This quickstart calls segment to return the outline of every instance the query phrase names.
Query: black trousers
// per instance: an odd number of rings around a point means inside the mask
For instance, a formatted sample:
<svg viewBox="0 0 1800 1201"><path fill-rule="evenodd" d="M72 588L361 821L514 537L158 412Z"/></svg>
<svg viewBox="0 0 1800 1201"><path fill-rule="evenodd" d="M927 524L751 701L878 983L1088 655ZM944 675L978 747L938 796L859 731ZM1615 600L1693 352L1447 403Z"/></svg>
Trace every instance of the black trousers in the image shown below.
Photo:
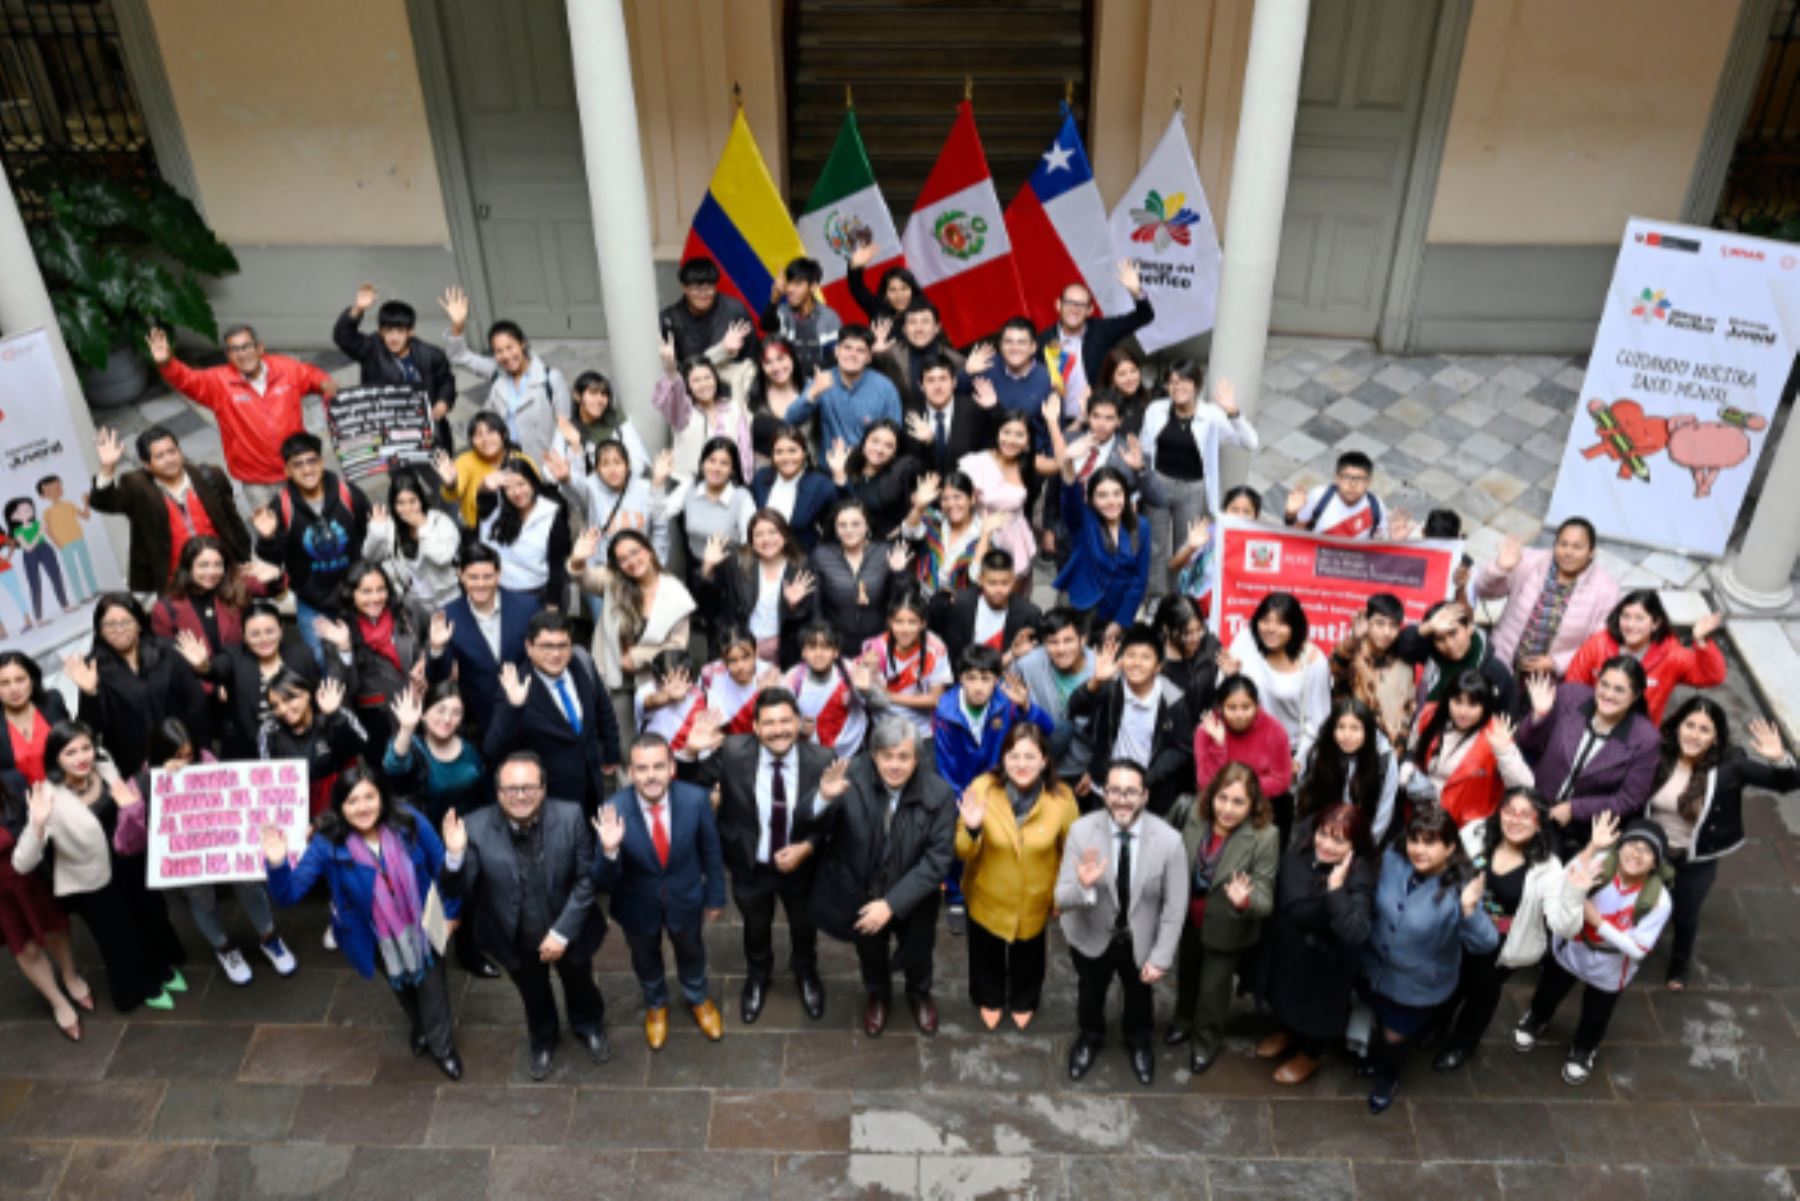
<svg viewBox="0 0 1800 1201"><path fill-rule="evenodd" d="M1078 982L1078 1024L1081 1040L1097 1046L1104 1041L1106 996L1114 976L1121 982L1124 1003L1122 1025L1125 1043L1131 1050L1150 1050L1154 1005L1152 986L1143 982L1134 955L1131 936L1124 934L1115 935L1106 951L1099 957L1090 958L1074 948L1070 948Z"/></svg>
<svg viewBox="0 0 1800 1201"><path fill-rule="evenodd" d="M113 1007L122 1014L163 993L166 982L173 977L177 957L170 954L170 940L175 938L160 893L149 905L134 897L116 869L108 885L94 892L67 895L57 898L59 904L86 924L97 945L107 975Z"/></svg>
<svg viewBox="0 0 1800 1201"><path fill-rule="evenodd" d="M508 973L524 1004L531 1046L534 1052L553 1048L559 1040L560 1026L555 996L549 979L553 968L562 985L569 1026L579 1036L601 1032L604 1022L604 1003L593 974L592 953L580 956L567 953L553 964L544 963L534 951Z"/></svg>
<svg viewBox="0 0 1800 1201"><path fill-rule="evenodd" d="M454 1052L453 1021L445 964L441 958L434 958L432 965L417 984L394 990L396 998L409 1019L413 1038L423 1041L433 1055L441 1059Z"/></svg>
<svg viewBox="0 0 1800 1201"><path fill-rule="evenodd" d="M817 929L807 914L813 874L805 868L785 875L769 865L758 864L745 877L732 876L733 899L743 918L748 979L768 984L774 969L773 927L778 900L787 917L791 945L789 968L798 979L817 976Z"/></svg>
<svg viewBox="0 0 1800 1201"><path fill-rule="evenodd" d="M976 1007L982 1009L1003 1009L1016 1014L1034 1013L1039 1007L1047 968L1047 929L1033 938L1008 941L988 931L973 919L965 927L968 945L970 996Z"/></svg>
<svg viewBox="0 0 1800 1201"><path fill-rule="evenodd" d="M1684 978L1691 963L1698 932L1702 908L1717 878L1719 860L1711 859L1699 863L1683 860L1678 865L1672 889L1672 913L1673 939L1668 971L1669 979Z"/></svg>
<svg viewBox="0 0 1800 1201"><path fill-rule="evenodd" d="M1572 1051L1591 1052L1600 1045L1620 995L1587 985L1583 991L1580 1016L1571 1046ZM1560 1005L1580 981L1548 955L1543 963L1540 978L1529 1007L1530 1017L1534 1023L1541 1026L1552 1018Z"/></svg>
<svg viewBox="0 0 1800 1201"><path fill-rule="evenodd" d="M933 953L940 902L939 894L934 893L904 917L893 917L884 930L874 935L858 935L855 944L864 987L868 995L886 1002L892 998L892 973L898 969L904 976L906 993L910 996L926 996L932 992Z"/></svg>
<svg viewBox="0 0 1800 1201"><path fill-rule="evenodd" d="M698 922L683 931L667 930L667 935L675 953L677 972L685 1000L689 1005L697 1005L709 999L703 922ZM666 1008L670 1004L662 945L664 931L659 930L651 936L625 931L632 967L643 990L647 1006L652 1009Z"/></svg>
<svg viewBox="0 0 1800 1201"><path fill-rule="evenodd" d="M1492 952L1476 955L1464 949L1456 990L1441 1012L1441 1016L1449 1021L1448 1045L1470 1054L1475 1050L1497 1011L1504 985L1513 973L1513 969L1499 965L1499 947Z"/></svg>

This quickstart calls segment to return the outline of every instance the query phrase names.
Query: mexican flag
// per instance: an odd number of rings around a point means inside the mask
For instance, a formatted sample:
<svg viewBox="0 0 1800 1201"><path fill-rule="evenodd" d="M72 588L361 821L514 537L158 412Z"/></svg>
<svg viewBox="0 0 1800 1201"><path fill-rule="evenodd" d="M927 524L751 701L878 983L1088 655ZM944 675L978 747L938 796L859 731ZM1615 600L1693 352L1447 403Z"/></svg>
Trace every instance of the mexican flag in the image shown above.
<svg viewBox="0 0 1800 1201"><path fill-rule="evenodd" d="M900 240L866 154L853 109L848 109L831 153L799 219L798 228L808 255L822 263L825 299L846 323L866 322L868 317L851 297L846 280L851 256L862 246L875 245L878 258L864 269L867 286L879 295L880 282L887 269L903 265Z"/></svg>
<svg viewBox="0 0 1800 1201"><path fill-rule="evenodd" d="M974 122L970 101L961 101L952 131L916 202L903 238L906 261L941 312L944 330L951 343L962 346L995 332L1007 319L1027 312L1002 211Z"/></svg>

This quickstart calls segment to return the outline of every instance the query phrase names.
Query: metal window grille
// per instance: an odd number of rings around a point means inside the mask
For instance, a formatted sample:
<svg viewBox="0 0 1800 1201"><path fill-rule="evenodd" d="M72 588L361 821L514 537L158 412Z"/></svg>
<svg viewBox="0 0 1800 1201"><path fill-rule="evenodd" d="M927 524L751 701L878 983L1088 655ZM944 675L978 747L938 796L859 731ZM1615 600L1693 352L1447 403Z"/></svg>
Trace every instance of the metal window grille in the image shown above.
<svg viewBox="0 0 1800 1201"><path fill-rule="evenodd" d="M1800 237L1800 1L1784 0L1777 10L1756 91L1734 151L1714 224L1719 228L1792 240Z"/></svg>
<svg viewBox="0 0 1800 1201"><path fill-rule="evenodd" d="M158 172L146 124L128 75L113 12L107 0L0 0L0 159L14 185L26 221L45 219L40 202L18 183L32 171L45 164L76 165L84 172L128 179L154 178Z"/></svg>

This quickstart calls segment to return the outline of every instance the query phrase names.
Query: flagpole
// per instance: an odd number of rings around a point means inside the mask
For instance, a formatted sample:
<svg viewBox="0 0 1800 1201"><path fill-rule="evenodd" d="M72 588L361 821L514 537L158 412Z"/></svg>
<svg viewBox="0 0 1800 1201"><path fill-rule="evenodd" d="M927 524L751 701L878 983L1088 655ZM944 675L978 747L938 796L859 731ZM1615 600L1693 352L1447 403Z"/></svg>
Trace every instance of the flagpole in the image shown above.
<svg viewBox="0 0 1800 1201"><path fill-rule="evenodd" d="M972 75L965 75L964 101L972 101L973 83Z"/></svg>
<svg viewBox="0 0 1800 1201"><path fill-rule="evenodd" d="M743 111L743 105L741 84L734 81L732 88L733 114L735 116Z"/></svg>
<svg viewBox="0 0 1800 1201"><path fill-rule="evenodd" d="M845 89L845 104L846 110L853 110L854 104L851 84L846 84Z"/></svg>

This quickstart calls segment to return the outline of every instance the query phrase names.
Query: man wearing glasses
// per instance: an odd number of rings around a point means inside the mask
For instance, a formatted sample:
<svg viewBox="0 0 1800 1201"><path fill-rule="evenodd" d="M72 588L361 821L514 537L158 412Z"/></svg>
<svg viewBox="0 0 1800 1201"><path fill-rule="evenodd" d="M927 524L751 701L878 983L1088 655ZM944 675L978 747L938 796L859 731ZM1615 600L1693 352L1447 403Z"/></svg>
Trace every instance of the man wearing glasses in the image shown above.
<svg viewBox="0 0 1800 1201"><path fill-rule="evenodd" d="M693 356L704 356L719 367L737 358L756 362L761 352L754 332L756 320L743 301L732 295L720 295L720 269L712 259L695 257L685 260L677 271L683 298L661 311L660 319L663 339L673 339L676 362L685 362ZM726 341L726 334L735 326L744 326L744 336L735 348Z"/></svg>
<svg viewBox="0 0 1800 1201"><path fill-rule="evenodd" d="M534 1082L548 1078L561 1028L549 974L553 966L561 982L569 1026L597 1065L610 1058L604 1027L604 1004L593 975L593 960L608 927L595 899L592 869L596 840L578 802L547 797L544 765L535 754L518 751L501 763L497 778L498 806L482 806L464 820L452 809L444 815L442 831L447 856L441 882L446 898L463 898L462 920L471 922L477 946L506 970L523 1000L531 1048L530 1075Z"/></svg>
<svg viewBox="0 0 1800 1201"><path fill-rule="evenodd" d="M1145 295L1136 263L1126 259L1118 264L1116 277L1136 302L1132 310L1095 319L1093 296L1084 284L1074 281L1065 286L1057 301L1057 323L1038 334L1037 343L1044 348L1046 365L1060 383L1066 417L1073 418L1096 378L1106 357L1118 343L1155 319L1152 304Z"/></svg>
<svg viewBox="0 0 1800 1201"><path fill-rule="evenodd" d="M147 340L151 356L168 385L212 413L218 423L227 472L241 487L250 510L273 502L287 480L280 448L288 437L304 431L303 399L314 392L329 401L338 392L334 380L318 367L281 355L266 354L257 333L246 324L227 328L224 338L228 364L201 370L188 367L173 356L166 332L152 328Z"/></svg>

